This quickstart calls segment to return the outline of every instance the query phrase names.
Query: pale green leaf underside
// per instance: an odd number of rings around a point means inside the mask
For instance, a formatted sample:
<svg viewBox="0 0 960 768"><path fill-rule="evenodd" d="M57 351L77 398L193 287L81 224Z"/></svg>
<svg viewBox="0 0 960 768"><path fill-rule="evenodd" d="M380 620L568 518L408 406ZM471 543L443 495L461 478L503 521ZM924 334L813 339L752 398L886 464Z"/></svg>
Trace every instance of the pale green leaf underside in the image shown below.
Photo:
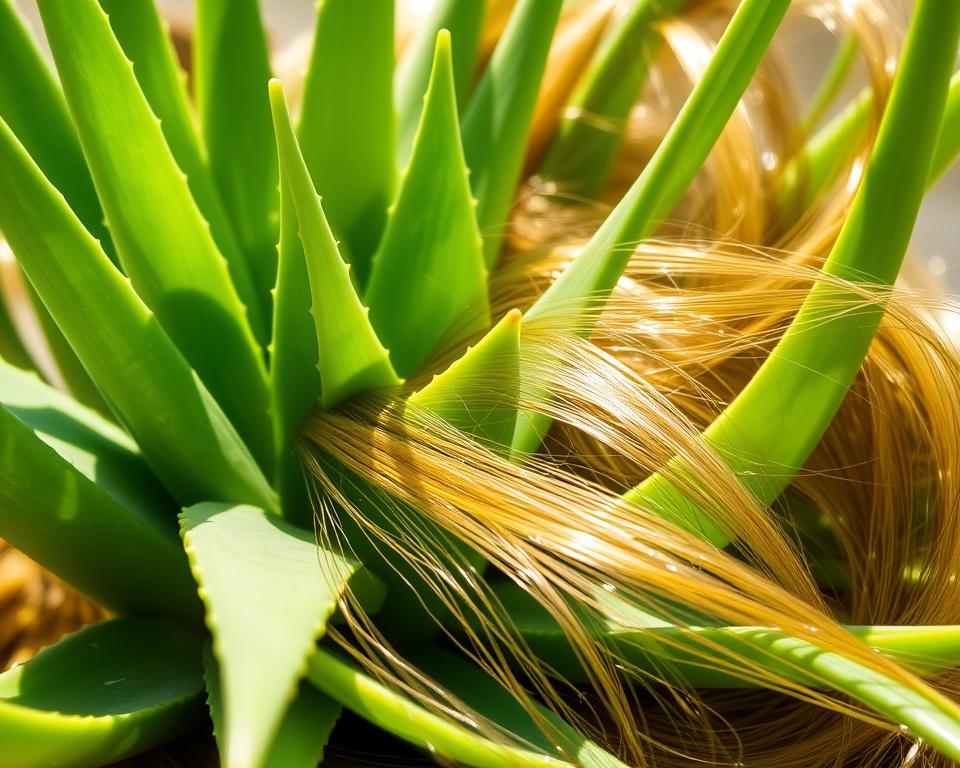
<svg viewBox="0 0 960 768"><path fill-rule="evenodd" d="M295 527L254 507L203 503L185 510L181 517L183 539L204 605L221 675L223 710L222 748L224 768L255 768L262 765L304 670L307 657L324 629L348 583L359 599L373 602L369 606L374 609L383 595L379 583L355 562L318 546L312 533Z"/></svg>
<svg viewBox="0 0 960 768"><path fill-rule="evenodd" d="M294 203L309 280L318 349L318 365L322 385L321 400L324 407L332 408L356 392L399 385L400 381L391 364L388 353L380 342L350 278L350 269L342 259L294 134L281 85L275 80L269 86L281 165L281 183Z"/></svg>
<svg viewBox="0 0 960 768"><path fill-rule="evenodd" d="M398 197L391 210L383 239L375 256L365 299L370 308L370 321L388 350L394 367L402 377L415 373L442 339L451 345L490 324L487 274L460 140L449 33L442 31L438 34L434 64L410 164L403 174Z"/></svg>
<svg viewBox="0 0 960 768"><path fill-rule="evenodd" d="M195 93L211 173L242 251L254 296L255 315L250 319L262 321L261 337L267 339L271 307L271 292L275 282L279 198L277 193L278 173L267 87L271 74L267 43L258 0L198 0L195 5L194 54Z"/></svg>
<svg viewBox="0 0 960 768"><path fill-rule="evenodd" d="M575 764L584 768L625 768L622 763L543 708L540 713L552 726L552 741L542 734L533 719L513 697L494 680L468 662L435 648L413 656L412 662L476 711L516 736L513 743L498 743L463 725L446 720L369 676L342 657L321 648L309 659L308 681L361 717L418 747L452 761L477 768L558 768Z"/></svg>
<svg viewBox="0 0 960 768"><path fill-rule="evenodd" d="M121 262L136 289L264 465L271 460L266 372L263 360L223 258L191 194L187 181L172 155L159 124L137 82L132 67L115 38L107 18L96 0L40 0L38 6L84 151L96 185Z"/></svg>
<svg viewBox="0 0 960 768"><path fill-rule="evenodd" d="M430 383L410 396L407 401L407 416L416 418L417 411L427 412L494 449L501 450L509 446L515 426L520 384L520 347L521 313L513 309L474 346L444 371L434 377Z"/></svg>
<svg viewBox="0 0 960 768"><path fill-rule="evenodd" d="M247 262L240 248L207 164L207 158L194 119L186 88L186 76L179 67L166 23L161 18L154 0L98 0L109 16L111 27L126 56L132 61L136 78L153 112L159 119L164 136L179 167L186 175L190 190L203 216L209 223L218 248L227 260L231 277L244 304L249 309L251 326L259 339L265 339L266 323L259 297L254 292ZM247 131L233 131L234 134L247 135Z"/></svg>
<svg viewBox="0 0 960 768"><path fill-rule="evenodd" d="M137 443L153 470L180 503L191 503L208 497L276 506L275 497L250 454L218 406L142 301L48 182L5 125L0 122L0 226L20 264L97 386Z"/></svg>
<svg viewBox="0 0 960 768"><path fill-rule="evenodd" d="M469 104L462 125L463 145L474 194L478 200L477 219L484 241L485 262L490 268L497 262L509 212L520 174L529 130L553 35L563 0L520 0L516 7Z"/></svg>
<svg viewBox="0 0 960 768"><path fill-rule="evenodd" d="M588 614L585 609L579 612L588 631L638 671L691 688L732 688L753 686L761 669L813 687L826 687L829 682L810 675L814 670L805 664L801 641L787 642L787 636L770 628L722 626L705 617L699 624L682 627L633 607L620 599L612 610L619 620ZM525 641L532 652L566 680L577 683L588 683L588 677L559 624L531 595L512 584L496 586L495 592L506 621ZM960 661L960 625L945 626L846 626L846 630L870 647L921 673L928 674L952 667ZM712 646L710 662L705 658L703 645L698 639ZM609 603L615 602L611 595L602 595L597 599ZM747 669L734 663L734 659L746 660ZM725 663L723 653L731 654Z"/></svg>
<svg viewBox="0 0 960 768"><path fill-rule="evenodd" d="M476 63L477 49L486 9L486 0L438 0L427 18L421 22L407 46L396 70L394 85L394 96L398 118L397 132L398 162L401 167L405 165L412 148L432 67L437 33L443 29L448 30L453 41L452 60L457 108L462 111L467 102Z"/></svg>
<svg viewBox="0 0 960 768"><path fill-rule="evenodd" d="M19 768L76 767L107 764L147 750L187 732L202 718L201 639L176 624L155 619L125 618L86 628L42 651L31 660L0 675L0 736L4 764Z"/></svg>
<svg viewBox="0 0 960 768"><path fill-rule="evenodd" d="M340 705L306 682L301 682L292 703L285 714L263 763L264 768L314 768L321 763L325 746L342 710ZM219 669L209 643L204 650L204 677L207 694L207 704L218 745L223 749L223 714L222 693Z"/></svg>
<svg viewBox="0 0 960 768"><path fill-rule="evenodd" d="M319 0L313 48L305 80L297 130L304 157L315 186L324 199L324 208L347 261L352 265L358 286L362 289L368 279L370 263L385 225L386 211L393 197L396 173L395 144L396 120L393 103L394 45L394 0Z"/></svg>

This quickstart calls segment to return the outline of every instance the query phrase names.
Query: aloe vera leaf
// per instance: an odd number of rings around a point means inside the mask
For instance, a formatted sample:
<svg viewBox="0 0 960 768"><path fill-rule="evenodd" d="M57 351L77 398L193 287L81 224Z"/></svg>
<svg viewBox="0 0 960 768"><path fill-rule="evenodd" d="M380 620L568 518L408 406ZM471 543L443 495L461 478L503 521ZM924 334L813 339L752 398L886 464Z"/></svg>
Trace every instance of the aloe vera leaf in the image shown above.
<svg viewBox="0 0 960 768"><path fill-rule="evenodd" d="M789 161L785 169L778 196L782 220L789 222L798 210L804 210L814 203L822 191L836 179L843 167L842 160L865 130L875 106L872 90L866 88L842 111L811 137L801 153ZM951 164L960 150L960 71L952 77L928 179L928 186L933 186Z"/></svg>
<svg viewBox="0 0 960 768"><path fill-rule="evenodd" d="M39 0L38 5L62 82L120 259L138 292L265 467L272 457L265 364L223 259L164 138L163 133L97 0Z"/></svg>
<svg viewBox="0 0 960 768"><path fill-rule="evenodd" d="M152 469L181 504L212 497L257 503L273 509L276 497L229 421L142 301L43 175L6 125L0 122L0 227L25 273L109 404L140 447Z"/></svg>
<svg viewBox="0 0 960 768"><path fill-rule="evenodd" d="M0 0L0 116L18 138L50 181L64 196L74 212L92 234L100 240L108 254L112 256L110 238L104 223L104 215L62 91L13 0Z"/></svg>
<svg viewBox="0 0 960 768"><path fill-rule="evenodd" d="M471 171L471 185L477 200L477 221L484 238L484 256L488 268L494 267L498 259L509 211L521 172L527 138L550 46L562 6L562 0L519 0L464 115L462 125L463 146L467 164Z"/></svg>
<svg viewBox="0 0 960 768"><path fill-rule="evenodd" d="M264 768L314 768L322 762L324 748L342 710L341 706L306 682L301 682L292 703L285 714L263 763ZM204 650L204 676L207 695L207 703L218 744L221 744L224 724L222 694L219 668L209 643Z"/></svg>
<svg viewBox="0 0 960 768"><path fill-rule="evenodd" d="M407 398L407 407L431 414L495 450L502 450L509 446L516 420L520 377L520 348L521 312L512 310L478 342L428 384Z"/></svg>
<svg viewBox="0 0 960 768"><path fill-rule="evenodd" d="M150 618L123 618L84 628L0 675L0 734L4 764L24 768L46 768L53 765L71 768L108 764L142 752L188 732L202 719L201 639L177 623Z"/></svg>
<svg viewBox="0 0 960 768"><path fill-rule="evenodd" d="M755 647L751 637L787 636L771 628L719 625L708 616L697 622L684 619L683 627L635 608L621 600L615 610L618 621L581 610L581 619L589 632L635 669L694 688L735 688L753 685L754 675L737 675L733 660L746 660L752 669L760 667L785 678L816 687L823 687L823 682L809 676L803 666L796 666L791 654L781 657L771 656L765 643ZM507 625L520 636L534 654L566 681L581 684L589 682L589 678L561 627L531 595L513 584L498 584L494 591ZM960 626L869 626L845 626L846 630L871 648L921 673L932 674L960 663ZM723 655L712 663L705 660L699 639L730 655L729 667L724 668Z"/></svg>
<svg viewBox="0 0 960 768"><path fill-rule="evenodd" d="M441 31L438 35L433 69L409 165L403 174L397 198L390 212L384 235L374 259L365 298L370 310L370 322L388 349L395 370L404 377L415 373L442 339L452 344L490 324L487 273L461 144L455 99L449 32Z"/></svg>
<svg viewBox="0 0 960 768"><path fill-rule="evenodd" d="M50 408L47 414L30 413L27 408L0 407L2 465L0 489L0 536L76 588L113 610L137 613L149 612L196 619L199 613L188 569L173 532L149 507L127 506L114 478L107 477L103 488L95 480L100 472L108 475L136 462L80 420L71 420L71 413ZM73 430L89 443L101 441L100 456L86 456L82 447L65 448L63 438L56 439L32 427L25 419L32 416L50 429L56 417L63 432Z"/></svg>
<svg viewBox="0 0 960 768"><path fill-rule="evenodd" d="M540 169L541 175L561 181L564 191L596 198L603 191L623 140L627 120L647 78L650 60L659 37L650 28L653 22L679 9L685 0L639 0L630 5L620 18L613 19L596 55L573 94Z"/></svg>
<svg viewBox="0 0 960 768"><path fill-rule="evenodd" d="M262 765L304 671L306 659L336 608L341 594L348 588L373 611L382 599L382 585L356 562L320 547L311 533L292 526L256 507L203 503L186 509L180 517L183 540L206 612L206 621L213 637L213 647L221 675L223 710L221 741L224 768L251 768Z"/></svg>
<svg viewBox="0 0 960 768"><path fill-rule="evenodd" d="M275 284L279 197L277 192L278 172L267 86L271 76L267 42L257 0L199 0L196 4L196 22L194 38L195 74L195 94L212 175L245 257L259 316L266 324L271 316L270 293ZM264 337L270 336L264 324Z"/></svg>
<svg viewBox="0 0 960 768"><path fill-rule="evenodd" d="M848 76L856 60L860 49L858 37L853 33L848 33L841 42L816 90L803 121L803 127L804 133L809 133L820 121L833 103L846 82Z"/></svg>
<svg viewBox="0 0 960 768"><path fill-rule="evenodd" d="M346 660L322 647L309 660L307 678L311 683L361 717L416 746L448 760L477 768L559 768L576 764L585 768L624 768L621 762L544 708L540 708L540 714L552 728L549 738L542 734L536 722L508 692L484 672L465 661L438 649L413 657L412 662L474 709L513 735L516 743L494 741L465 725L443 719L416 702L368 675Z"/></svg>
<svg viewBox="0 0 960 768"><path fill-rule="evenodd" d="M362 304L350 279L350 267L344 263L312 182L294 132L280 82L271 81L270 90L280 161L296 211L300 238L304 252L312 299L311 311L314 317L318 352L318 365L322 385L321 402L324 408L332 408L351 395L364 390L394 386L401 383L390 362L389 355L380 342L369 320L367 309Z"/></svg>
<svg viewBox="0 0 960 768"><path fill-rule="evenodd" d="M197 129L186 89L186 76L179 67L166 22L161 19L154 0L99 0L108 15L111 27L126 56L132 61L137 80L153 112L160 121L164 136L179 167L186 175L190 190L204 218L209 222L216 245L227 261L231 278L243 303L249 309L251 326L259 342L266 339L267 319L264 315L263 296L254 290L248 264L237 240L209 168L205 150Z"/></svg>
<svg viewBox="0 0 960 768"><path fill-rule="evenodd" d="M386 223L386 212L394 193L396 170L396 120L393 103L394 45L394 0L322 0L318 1L314 45L305 79L298 130L303 155L315 186L325 201L324 208L346 259L351 265L359 289L364 287L370 271L370 262Z"/></svg>
<svg viewBox="0 0 960 768"><path fill-rule="evenodd" d="M710 63L652 158L631 188L576 258L525 314L527 321L543 320L601 307L628 263L637 241L651 234L678 201L701 167L747 87L789 5L789 0L745 0L739 6L719 42ZM521 412L513 442L515 458L519 459L537 449L550 424L550 419L534 412Z"/></svg>
<svg viewBox="0 0 960 768"><path fill-rule="evenodd" d="M786 332L752 380L704 433L704 437L763 505L770 505L790 482L822 437L858 372L883 315L882 304L865 301L852 290L825 283L816 284ZM949 14L933 0L920 0L916 6L901 63L871 158L842 229L823 268L825 273L856 283L878 286L892 285L897 277L926 186L935 142L939 130L960 30L960 5L950 6ZM650 507L722 547L729 541L731 532L722 530L696 503L686 498L660 473L651 476L623 496L629 502ZM676 458L670 464L680 474L687 470Z"/></svg>
<svg viewBox="0 0 960 768"><path fill-rule="evenodd" d="M307 527L312 516L296 444L297 433L302 420L320 398L321 382L318 366L318 345L314 319L311 313L312 296L303 247L299 239L297 218L286 173L281 168L281 218L277 282L274 305L273 338L270 349L271 412L274 428L276 486L280 495L283 514L289 520Z"/></svg>
<svg viewBox="0 0 960 768"><path fill-rule="evenodd" d="M394 99L398 116L397 129L397 159L400 166L406 165L414 141L433 64L437 33L443 29L448 30L453 41L452 61L457 110L463 110L471 90L473 71L476 65L477 49L484 18L486 0L440 0L434 6L429 16L419 24L397 67L394 83Z"/></svg>

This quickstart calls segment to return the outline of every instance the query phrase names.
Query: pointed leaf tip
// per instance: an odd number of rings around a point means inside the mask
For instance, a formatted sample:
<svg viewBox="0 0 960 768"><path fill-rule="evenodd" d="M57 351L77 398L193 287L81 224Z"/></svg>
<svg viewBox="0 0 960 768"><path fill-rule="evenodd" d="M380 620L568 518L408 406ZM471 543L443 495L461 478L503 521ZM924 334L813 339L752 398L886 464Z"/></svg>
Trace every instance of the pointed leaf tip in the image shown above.
<svg viewBox="0 0 960 768"><path fill-rule="evenodd" d="M268 86L280 161L281 188L287 191L295 209L309 280L318 346L318 365L321 381L321 404L326 408L333 408L355 393L367 390L396 386L402 383L377 335L357 294L328 223L293 129L282 86L273 79Z"/></svg>
<svg viewBox="0 0 960 768"><path fill-rule="evenodd" d="M383 240L374 259L366 297L371 309L371 321L391 353L392 362L403 376L414 373L443 340L452 344L490 324L486 269L462 151L454 85L450 33L442 29L437 35L430 82L409 165L389 219Z"/></svg>
<svg viewBox="0 0 960 768"><path fill-rule="evenodd" d="M520 337L522 313L514 308L472 348L408 399L408 405L429 412L493 448L504 448L510 444L516 422L520 374Z"/></svg>

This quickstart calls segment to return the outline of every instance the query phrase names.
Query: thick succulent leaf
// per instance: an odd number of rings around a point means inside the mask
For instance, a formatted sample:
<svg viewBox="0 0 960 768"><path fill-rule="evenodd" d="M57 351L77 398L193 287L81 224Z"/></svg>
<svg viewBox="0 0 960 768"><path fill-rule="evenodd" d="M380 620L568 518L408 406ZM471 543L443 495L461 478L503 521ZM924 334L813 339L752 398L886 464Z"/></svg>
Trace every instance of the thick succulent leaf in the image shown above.
<svg viewBox="0 0 960 768"><path fill-rule="evenodd" d="M302 467L297 453L296 440L300 424L307 413L320 399L321 381L318 366L318 344L315 322L311 312L312 298L310 282L302 244L299 237L297 217L287 174L281 171L281 219L277 282L274 305L273 338L270 348L271 413L274 425L275 467L276 486L280 495L283 515L295 523L308 527L312 514L308 501Z"/></svg>
<svg viewBox="0 0 960 768"><path fill-rule="evenodd" d="M407 401L408 409L427 412L496 450L501 450L509 446L515 427L520 378L520 348L521 312L513 309L474 346L470 348L444 371L434 377L430 383L410 396Z"/></svg>
<svg viewBox="0 0 960 768"><path fill-rule="evenodd" d="M348 587L374 610L382 598L382 586L355 562L318 546L313 535L255 507L202 503L185 510L181 517L182 536L206 611L206 619L221 674L222 714L221 744L224 768L250 768L262 765L303 674L307 658L335 610L340 596Z"/></svg>
<svg viewBox="0 0 960 768"><path fill-rule="evenodd" d="M828 427L856 375L883 316L883 306L864 302L855 292L822 282L814 286L792 323L753 379L704 433L704 438L739 476L746 487L766 506L776 499L808 457ZM905 50L871 158L845 223L824 266L825 273L869 285L892 285L898 274L927 183L934 146L939 131L960 31L960 6L950 6L949 13L933 0L918 1ZM677 490L662 474L655 474L624 495L627 500L656 510L722 546L727 543L732 532L722 530L703 510ZM674 459L673 468L682 474L683 464ZM837 312L843 306L855 307L849 311Z"/></svg>
<svg viewBox="0 0 960 768"><path fill-rule="evenodd" d="M185 559L168 524L149 507L125 506L122 494L112 495L119 484L115 475L131 465L138 470L135 454L121 444L110 443L109 430L89 412L77 418L77 410L44 409L46 413L22 407L11 410L0 406L0 536L48 569L110 609L133 613L151 612L195 619L199 613ZM30 418L43 424L44 431L30 425ZM87 454L90 445L97 445L100 454ZM79 446L65 439L75 433ZM97 484L103 478L104 488Z"/></svg>
<svg viewBox="0 0 960 768"><path fill-rule="evenodd" d="M97 0L40 0L38 4L71 111L121 260L136 289L261 461L267 464L271 458L266 368L225 263L191 194L185 176L175 162L159 124L137 82L131 64L122 51Z"/></svg>
<svg viewBox="0 0 960 768"><path fill-rule="evenodd" d="M350 267L344 263L310 177L293 130L281 85L273 80L270 91L281 168L295 208L309 279L318 350L318 365L322 386L321 401L324 407L332 408L353 394L365 390L398 385L400 381L390 362L389 355L380 342L369 320L368 311L362 304L350 279Z"/></svg>
<svg viewBox="0 0 960 768"><path fill-rule="evenodd" d="M789 0L745 0L739 6L717 46L710 64L651 160L631 188L576 258L526 313L527 321L546 320L602 306L629 261L637 241L649 235L676 204L702 165L744 92L789 5ZM535 413L520 413L513 445L518 459L537 449L550 423L549 419Z"/></svg>
<svg viewBox="0 0 960 768"><path fill-rule="evenodd" d="M418 703L368 675L336 654L321 648L310 658L308 674L310 682L358 715L414 745L453 762L477 768L557 768L574 765L590 768L623 768L624 764L544 708L539 713L550 726L550 737L544 735L531 715L495 680L468 662L436 648L414 656L411 661L477 712L512 735L514 743L495 741L464 725L441 718Z"/></svg>
<svg viewBox="0 0 960 768"><path fill-rule="evenodd" d="M366 295L372 325L389 350L393 366L402 377L415 373L441 340L452 344L490 324L487 272L460 140L453 77L449 32L438 33L434 65L410 164L403 174L397 200L392 207L381 244L375 256Z"/></svg>
<svg viewBox="0 0 960 768"><path fill-rule="evenodd" d="M477 220L484 239L485 262L492 268L498 259L509 211L519 178L533 113L552 39L563 0L520 0L511 17L464 115L462 130L464 151L471 174L472 189L478 201Z"/></svg>
<svg viewBox="0 0 960 768"><path fill-rule="evenodd" d="M154 471L181 504L211 497L276 506L275 497L253 459L218 406L144 304L42 174L6 126L0 120L0 226L20 264L50 312L105 397L142 450Z"/></svg>
<svg viewBox="0 0 960 768"><path fill-rule="evenodd" d="M0 675L0 736L4 764L21 768L80 768L107 764L147 750L190 731L202 718L201 639L176 623L153 619L123 618L86 628L43 650L31 660Z"/></svg>
<svg viewBox="0 0 960 768"><path fill-rule="evenodd" d="M824 681L810 676L810 671L795 654L802 646L788 643L770 645L766 640L775 635L785 639L786 635L771 628L723 626L706 617L695 626L679 626L633 607L621 600L614 610L620 621L580 612L587 630L637 670L692 688L734 688L752 685L753 677L737 676L732 663L723 670L724 661L718 659L716 668L705 661L699 639L731 654L730 659L746 660L755 675L759 667L782 677L816 687L824 687ZM532 652L562 678L575 683L588 683L589 679L560 625L529 593L512 584L500 584L494 590L506 624L519 634ZM929 674L960 664L960 626L949 626L847 626L846 630L869 646L919 672ZM779 646L790 649L782 657L771 655ZM752 639L765 638L764 643L754 644ZM612 600L609 595L601 595L600 599Z"/></svg>
<svg viewBox="0 0 960 768"><path fill-rule="evenodd" d="M458 111L464 108L470 91L477 57L477 47L484 20L486 0L438 0L428 16L419 24L397 67L394 85L394 97L398 116L397 131L397 154L399 165L405 165L411 151L420 117L433 63L437 33L443 29L448 30L453 42L452 57L453 75Z"/></svg>
<svg viewBox="0 0 960 768"><path fill-rule="evenodd" d="M599 49L568 104L540 170L542 175L560 181L565 192L596 198L603 191L621 145L628 116L647 78L649 63L658 40L657 32L651 31L651 23L682 6L683 0L639 0L631 4L622 6L622 15L613 18Z"/></svg>
<svg viewBox="0 0 960 768"><path fill-rule="evenodd" d="M0 0L0 115L53 185L63 194L71 208L89 231L103 243L106 250L110 253L109 241L102 211L62 90L17 9L15 0Z"/></svg>
<svg viewBox="0 0 960 768"><path fill-rule="evenodd" d="M286 712L263 764L264 768L314 768L321 763L325 746L342 710L340 705L306 682L300 682L295 699ZM209 643L204 650L204 676L207 693L207 703L218 744L223 748L223 730L224 726L222 696L219 668Z"/></svg>
<svg viewBox="0 0 960 768"><path fill-rule="evenodd" d="M278 172L267 87L271 74L266 40L258 0L199 0L196 4L196 24L194 38L195 93L212 174L244 253L259 316L266 324L271 316L270 293L275 283L279 199L277 191ZM264 324L264 337L270 337Z"/></svg>
<svg viewBox="0 0 960 768"><path fill-rule="evenodd" d="M152 111L160 121L164 136L179 167L186 175L190 190L201 212L209 223L218 248L227 260L231 276L241 299L250 312L250 322L259 339L265 340L267 318L263 315L262 296L254 291L246 259L240 248L218 191L208 168L206 154L193 119L186 88L186 76L179 67L166 24L161 18L154 0L99 0L108 15L112 29L126 56L132 61L136 77ZM247 131L232 131L233 135L247 136ZM246 169L250 164L249 154L241 167Z"/></svg>
<svg viewBox="0 0 960 768"><path fill-rule="evenodd" d="M369 266L386 222L386 211L393 196L396 175L395 142L396 120L393 103L394 43L394 0L322 0L318 1L314 45L305 80L298 131L304 157L316 188L325 199L325 211L347 259L352 265L358 286L362 289L369 274Z"/></svg>

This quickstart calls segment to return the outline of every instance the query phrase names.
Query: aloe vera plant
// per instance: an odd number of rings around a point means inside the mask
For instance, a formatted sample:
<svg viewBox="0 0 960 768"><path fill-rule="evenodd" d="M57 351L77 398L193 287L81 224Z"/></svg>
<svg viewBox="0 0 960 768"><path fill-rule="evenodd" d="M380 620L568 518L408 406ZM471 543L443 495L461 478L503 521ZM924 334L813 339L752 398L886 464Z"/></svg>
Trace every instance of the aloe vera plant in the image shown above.
<svg viewBox="0 0 960 768"><path fill-rule="evenodd" d="M429 480L399 454L378 488L359 472L388 437L466 446L489 473L554 481L539 452L559 396L537 376L536 334L544 330L563 341L590 339L635 250L681 202L746 91L790 5L789 0L745 0L736 8L706 70L634 185L534 303L503 309L494 289L561 0L517 0L488 60L478 52L497 2L441 0L396 62L393 0L320 0L302 101L293 106L271 71L258 0L197 0L195 95L192 100L152 0L37 0L58 77L50 71L9 0L0 0L0 229L75 367L76 382L91 381L96 393L84 404L27 370L32 363L0 309L0 536L113 613L112 618L69 636L0 676L0 763L13 766L106 765L210 725L225 768L316 766L343 709L450 763L478 766L621 766L638 758L606 741L558 697L529 695L565 685L605 695L581 639L627 670L616 685L641 687L644 674L682 690L763 686L809 696L841 694L859 716L902 728L951 759L960 759L960 705L921 680L960 664L960 630L955 626L836 625L827 631L734 623L726 614L683 611L616 586L581 560L581 591L545 601L535 555L551 545L534 541L530 562L488 569L477 530L444 519ZM960 34L960 4L917 0L891 96L859 191L816 284L753 378L701 438L764 514L791 483L831 424L876 335L926 187L957 154L958 78L950 80ZM634 1L604 39L570 106L607 114L619 130L600 134L568 114L554 135L540 171L588 195L602 189L650 61L633 43L655 46L655 26L685 3ZM711 507L711 487L699 487L690 457L679 455L638 484L627 478L604 502L720 556L741 534ZM334 444L306 438L305 420L352 417L373 412L370 444L346 463ZM871 107L867 94L807 150L817 190ZM512 686L491 627L535 661ZM370 646L390 649L393 666L376 664ZM421 550L404 555L406 521ZM362 508L370 528L358 525L346 508ZM484 610L465 608L479 594Z"/></svg>

